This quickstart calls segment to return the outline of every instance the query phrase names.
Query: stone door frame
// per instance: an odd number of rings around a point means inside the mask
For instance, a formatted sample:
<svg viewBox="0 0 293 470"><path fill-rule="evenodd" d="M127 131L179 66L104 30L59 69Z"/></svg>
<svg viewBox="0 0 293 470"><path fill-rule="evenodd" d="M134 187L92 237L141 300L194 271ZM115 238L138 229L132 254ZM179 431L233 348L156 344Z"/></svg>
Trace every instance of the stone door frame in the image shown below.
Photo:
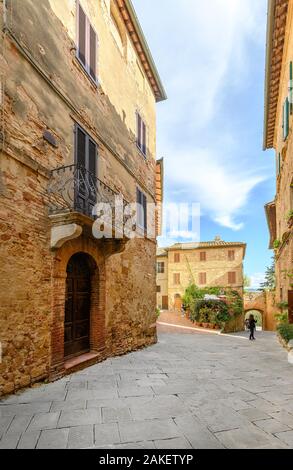
<svg viewBox="0 0 293 470"><path fill-rule="evenodd" d="M68 263L72 256L79 253L82 253L89 256L92 262L91 291L90 328L90 352L97 355L97 360L104 358L106 345L105 342L106 333L105 316L105 295L106 289L105 262L105 258L93 240L80 238L67 242L53 254L52 281L52 309L51 342L50 369L49 374L50 380L55 380L65 375L64 338L65 304L66 290L67 268Z"/></svg>

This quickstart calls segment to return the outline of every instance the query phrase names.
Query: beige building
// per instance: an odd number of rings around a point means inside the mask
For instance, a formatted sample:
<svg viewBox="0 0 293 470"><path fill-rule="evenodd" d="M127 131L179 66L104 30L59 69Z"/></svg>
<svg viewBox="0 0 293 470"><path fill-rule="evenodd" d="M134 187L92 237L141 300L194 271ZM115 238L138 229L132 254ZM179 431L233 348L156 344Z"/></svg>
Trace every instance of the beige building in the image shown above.
<svg viewBox="0 0 293 470"><path fill-rule="evenodd" d="M154 343L156 339L156 301L155 286L156 234L147 232L147 227L155 224L146 207L162 200L162 162L156 163L156 103L167 98L149 49L130 0L6 0L0 2L1 34L0 49L1 107L0 150L0 339L2 355L0 363L0 396L43 379L53 380L77 369L116 355ZM96 203L104 203L111 208L107 226L111 231L107 238L98 238L92 227L103 215L101 211L93 212ZM125 227L135 228L140 236L132 239ZM160 211L157 211L157 227L160 227ZM114 205L118 197L122 206ZM99 235L106 225L100 224ZM128 208L132 202L137 211Z"/></svg>
<svg viewBox="0 0 293 470"><path fill-rule="evenodd" d="M273 202L266 205L266 211L270 233L270 248L275 249L276 267L276 303L289 302L289 308L290 320L293 324L293 0L269 0L268 7L267 52L265 94L265 116L264 139L264 149L274 149L276 161L276 196Z"/></svg>
<svg viewBox="0 0 293 470"><path fill-rule="evenodd" d="M223 241L217 236L214 241L197 243L179 243L167 248L159 248L157 251L157 304L159 308L166 309L180 308L182 303L181 299L186 289L190 284L194 284L201 288L219 286L225 288L229 287L239 291L242 295L244 282L243 267L243 261L245 257L246 249L246 243L228 242Z"/></svg>

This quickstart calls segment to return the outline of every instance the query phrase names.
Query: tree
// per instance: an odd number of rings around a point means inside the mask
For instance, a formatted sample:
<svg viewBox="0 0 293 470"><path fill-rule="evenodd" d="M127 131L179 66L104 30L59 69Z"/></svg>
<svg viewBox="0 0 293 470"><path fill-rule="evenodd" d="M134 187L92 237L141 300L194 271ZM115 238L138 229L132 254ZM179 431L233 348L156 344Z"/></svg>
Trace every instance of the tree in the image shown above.
<svg viewBox="0 0 293 470"><path fill-rule="evenodd" d="M251 285L251 279L246 275L244 275L244 288L249 288Z"/></svg>
<svg viewBox="0 0 293 470"><path fill-rule="evenodd" d="M262 291L266 291L266 290L270 291L275 290L276 286L275 264L275 260L276 259L272 258L273 260L272 265L266 269L265 278L265 280L262 284L261 282L260 289Z"/></svg>

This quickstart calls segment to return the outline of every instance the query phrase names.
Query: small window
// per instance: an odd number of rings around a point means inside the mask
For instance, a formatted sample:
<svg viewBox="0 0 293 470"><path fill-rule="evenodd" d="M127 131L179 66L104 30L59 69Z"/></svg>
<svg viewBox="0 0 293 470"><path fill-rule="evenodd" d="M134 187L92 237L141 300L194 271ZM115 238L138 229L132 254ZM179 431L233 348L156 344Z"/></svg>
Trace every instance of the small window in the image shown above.
<svg viewBox="0 0 293 470"><path fill-rule="evenodd" d="M231 284L236 284L236 272L229 272L228 275L228 283Z"/></svg>
<svg viewBox="0 0 293 470"><path fill-rule="evenodd" d="M175 273L173 276L174 285L179 285L180 283L180 273Z"/></svg>
<svg viewBox="0 0 293 470"><path fill-rule="evenodd" d="M234 261L235 259L235 251L233 250L229 250L228 253L228 260L230 261Z"/></svg>
<svg viewBox="0 0 293 470"><path fill-rule="evenodd" d="M147 230L147 199L145 194L138 188L137 189L137 223L138 227L142 229Z"/></svg>
<svg viewBox="0 0 293 470"><path fill-rule="evenodd" d="M205 262L207 258L206 253L207 252L200 252L200 260L201 262Z"/></svg>
<svg viewBox="0 0 293 470"><path fill-rule="evenodd" d="M202 285L206 285L207 283L207 277L206 273L200 273L199 276L199 284Z"/></svg>
<svg viewBox="0 0 293 470"><path fill-rule="evenodd" d="M175 253L174 256L174 262L176 263L180 263L180 253Z"/></svg>
<svg viewBox="0 0 293 470"><path fill-rule="evenodd" d="M165 272L165 263L163 262L158 262L157 265L157 273L160 274L164 274Z"/></svg>
<svg viewBox="0 0 293 470"><path fill-rule="evenodd" d="M140 114L137 111L137 146L146 158L146 140L147 134L145 122L143 120Z"/></svg>
<svg viewBox="0 0 293 470"><path fill-rule="evenodd" d="M96 70L97 39L96 33L84 11L79 2L78 3L78 39L77 56L79 60L83 67L91 78L96 82L97 77Z"/></svg>
<svg viewBox="0 0 293 470"><path fill-rule="evenodd" d="M161 292L161 286L158 285L156 290L158 294L159 293Z"/></svg>

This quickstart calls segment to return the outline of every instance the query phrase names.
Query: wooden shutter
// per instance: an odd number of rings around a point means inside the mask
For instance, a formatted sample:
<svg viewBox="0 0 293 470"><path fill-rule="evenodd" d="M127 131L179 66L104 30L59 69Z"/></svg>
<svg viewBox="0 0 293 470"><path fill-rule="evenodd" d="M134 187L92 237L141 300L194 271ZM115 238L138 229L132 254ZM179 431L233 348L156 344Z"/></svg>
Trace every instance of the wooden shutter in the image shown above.
<svg viewBox="0 0 293 470"><path fill-rule="evenodd" d="M144 229L147 230L147 200L146 195L142 194L143 202L143 215Z"/></svg>
<svg viewBox="0 0 293 470"><path fill-rule="evenodd" d="M97 43L97 39L96 34L91 25L90 27L90 56L89 71L92 78L96 81L96 59Z"/></svg>
<svg viewBox="0 0 293 470"><path fill-rule="evenodd" d="M86 168L86 135L78 126L77 131L77 135L76 140L77 138L76 153L76 163L81 166L85 168Z"/></svg>
<svg viewBox="0 0 293 470"><path fill-rule="evenodd" d="M289 102L288 98L286 98L283 108L283 136L284 140L286 140L288 136L289 132L289 110L290 112L289 106Z"/></svg>
<svg viewBox="0 0 293 470"><path fill-rule="evenodd" d="M91 174L92 173L95 177L96 175L96 165L97 151L97 147L95 143L90 139L89 140L89 154L88 159L89 157L89 163L88 168Z"/></svg>
<svg viewBox="0 0 293 470"><path fill-rule="evenodd" d="M231 284L236 284L236 272L229 272L228 275L228 283Z"/></svg>
<svg viewBox="0 0 293 470"><path fill-rule="evenodd" d="M87 19L85 14L80 4L79 3L78 19L79 17L78 26L78 56L83 65L86 66L86 29Z"/></svg>
<svg viewBox="0 0 293 470"><path fill-rule="evenodd" d="M145 156L146 154L146 126L144 122L142 122L142 151Z"/></svg>
<svg viewBox="0 0 293 470"><path fill-rule="evenodd" d="M142 138L141 129L141 117L139 113L137 113L137 144L140 149L141 149L141 142Z"/></svg>
<svg viewBox="0 0 293 470"><path fill-rule="evenodd" d="M180 263L180 253L175 253L174 256L174 262L176 263Z"/></svg>
<svg viewBox="0 0 293 470"><path fill-rule="evenodd" d="M199 281L200 285L205 285L207 281L206 273L200 273L199 276Z"/></svg>
<svg viewBox="0 0 293 470"><path fill-rule="evenodd" d="M290 62L290 73L289 71L290 79L289 91L290 109L290 114L293 114L293 62Z"/></svg>
<svg viewBox="0 0 293 470"><path fill-rule="evenodd" d="M172 276L174 277L174 285L179 285L180 283L180 273L176 273Z"/></svg>
<svg viewBox="0 0 293 470"><path fill-rule="evenodd" d="M200 252L200 261L204 262L205 260L206 262L206 252Z"/></svg>
<svg viewBox="0 0 293 470"><path fill-rule="evenodd" d="M235 259L235 251L233 250L229 250L228 253L228 260L230 261L234 261Z"/></svg>

